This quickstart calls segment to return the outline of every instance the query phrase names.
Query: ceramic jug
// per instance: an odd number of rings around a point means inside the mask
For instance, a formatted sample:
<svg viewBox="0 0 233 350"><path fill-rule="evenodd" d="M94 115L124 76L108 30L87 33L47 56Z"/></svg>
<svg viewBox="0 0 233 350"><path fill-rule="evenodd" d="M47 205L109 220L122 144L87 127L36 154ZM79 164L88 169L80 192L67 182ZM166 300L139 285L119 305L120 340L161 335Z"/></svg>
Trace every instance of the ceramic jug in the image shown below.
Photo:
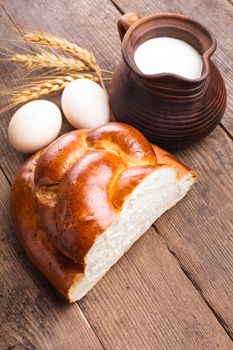
<svg viewBox="0 0 233 350"><path fill-rule="evenodd" d="M122 44L122 60L115 70L110 87L110 103L112 111L117 121L127 123L139 129L150 141L169 149L184 147L200 140L209 134L218 124L224 113L226 105L226 91L224 82L218 68L210 59L216 48L216 41L212 34L202 25L188 17L179 14L165 13L155 14L141 19L135 14L130 13L122 16L118 22L118 29ZM202 55L203 66L200 78L190 79L172 73L143 74L138 68L134 60L134 54L137 47L147 40L162 36L180 39L194 47Z"/></svg>

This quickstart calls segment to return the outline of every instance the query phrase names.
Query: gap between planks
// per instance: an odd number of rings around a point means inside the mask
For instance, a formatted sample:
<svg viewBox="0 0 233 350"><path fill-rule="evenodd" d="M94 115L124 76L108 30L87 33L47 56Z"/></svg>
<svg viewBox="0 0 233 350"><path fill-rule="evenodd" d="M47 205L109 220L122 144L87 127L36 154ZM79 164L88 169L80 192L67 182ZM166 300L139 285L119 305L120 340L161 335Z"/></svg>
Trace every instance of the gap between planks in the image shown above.
<svg viewBox="0 0 233 350"><path fill-rule="evenodd" d="M225 330L227 332L225 328L222 323L225 321L220 318L212 308L203 296L201 290L198 286L193 279L187 272L180 262L175 254L169 248L165 239L164 238L164 242L166 243L167 248L171 254L175 257L180 267L186 276L191 282L194 287L199 293L216 317ZM11 17L3 6L1 4L1 6L8 17L13 24L17 31L20 35L21 36L20 30ZM123 10L118 6L117 6L113 0L110 0L110 1L118 11L119 13L124 14ZM100 342L103 347L103 345L100 339L99 340L98 336L95 331L91 326L84 314L82 313L85 319L89 326L90 326ZM232 137L231 136L224 126L220 124L220 126L227 135L228 137ZM3 173L9 184L10 184L10 180L7 177L4 171L1 166L1 168ZM81 309L80 306L77 306L80 312ZM160 234L158 230L156 228L156 231Z"/></svg>
<svg viewBox="0 0 233 350"><path fill-rule="evenodd" d="M11 16L2 4L0 2L0 6L3 10L7 16L14 26L17 32L22 38L25 42L26 43L23 36L22 35L20 29L17 24L16 24ZM126 12L113 0L109 0L110 2L116 9L121 15L124 15ZM233 135L231 135L231 134L224 125L220 122L219 125L227 136L228 137L232 140L233 140ZM5 173L2 167L0 166L8 182L10 183L8 178ZM232 5L233 5L233 0L224 0Z"/></svg>
<svg viewBox="0 0 233 350"><path fill-rule="evenodd" d="M90 327L101 345L104 350L105 348L100 338L95 330L89 322L78 303L76 303L76 304L78 311L82 317L85 323ZM0 6L3 10L16 29L18 35L24 39L17 25L12 18L8 12L1 3ZM8 183L11 188L12 183L6 174L2 166L0 164L0 170ZM26 44L26 41L25 42Z"/></svg>
<svg viewBox="0 0 233 350"><path fill-rule="evenodd" d="M176 254L169 246L168 243L159 230L156 226L156 221L152 226L159 235L162 238L165 245L170 254L172 255L187 278L200 295L201 297L208 307L211 310L215 317L221 325L231 340L233 339L231 336L230 332L228 330L228 326L225 321L216 311L210 304L203 294L201 289L200 287L195 280L191 273L190 274ZM86 324L90 327L97 338L104 350L106 348L105 347L101 339L96 331L89 321L82 308L78 301L75 304L77 308L78 311ZM0 170L5 178L9 185L10 188L12 184L10 180L5 173L4 170L0 164Z"/></svg>
<svg viewBox="0 0 233 350"><path fill-rule="evenodd" d="M77 301L76 300L75 305L82 318L87 325L89 327L90 327L93 332L101 345L104 350L107 350L102 340L98 334L99 333L95 330L94 326L93 328L87 317L83 311L82 307L81 306L80 304L79 306L79 301Z"/></svg>
<svg viewBox="0 0 233 350"><path fill-rule="evenodd" d="M214 315L218 321L224 329L230 339L233 339L233 338L226 322L210 304L203 294L203 293L200 287L195 280L191 273L188 272L188 271L177 256L174 251L173 251L169 248L168 243L161 233L159 231L156 226L156 223L154 223L153 226L157 233L162 237L167 248L169 252L173 255L183 272L190 281L194 287L198 292L202 298ZM220 122L219 125L222 130L223 130L224 134L232 140L233 140L233 135L228 131L224 125ZM110 0L110 1L120 14L123 15L126 13L114 0ZM227 0L225 1L233 5L233 0Z"/></svg>
<svg viewBox="0 0 233 350"><path fill-rule="evenodd" d="M174 258L180 267L183 272L189 280L200 295L208 307L212 312L218 321L224 329L226 333L232 341L233 339L231 332L227 324L221 315L213 308L204 295L201 288L196 281L194 276L192 276L192 273L188 271L182 262L178 257L174 251L169 247L168 243L164 237L156 226L156 221L152 226L159 235L163 240L167 248L170 253Z"/></svg>
<svg viewBox="0 0 233 350"><path fill-rule="evenodd" d="M95 330L88 321L87 317L86 317L77 301L74 305L81 317L81 318L86 326L88 327L96 338L96 342L97 340L99 344L98 345L104 350L106 349L102 341L99 336ZM8 179L0 165L0 178L5 178L7 183L9 184L8 188L10 191L11 183ZM0 183L1 186L2 182L2 180Z"/></svg>
<svg viewBox="0 0 233 350"><path fill-rule="evenodd" d="M231 135L231 134L222 123L219 123L219 125L223 131L226 135L227 136L233 141L233 135Z"/></svg>
<svg viewBox="0 0 233 350"><path fill-rule="evenodd" d="M121 7L116 4L114 0L110 0L110 1L112 4L122 16L123 15L126 13L121 9Z"/></svg>
<svg viewBox="0 0 233 350"><path fill-rule="evenodd" d="M191 273L190 274L178 257L175 253L175 252L170 249L166 240L160 232L156 226L156 223L154 223L153 226L157 233L162 237L167 248L172 255L173 255L183 272L190 281L194 287L198 292L201 296L204 301L215 316L218 321L224 329L229 337L233 340L231 333L226 322L210 304L203 294L203 293L200 287L195 280ZM230 134L230 133L225 127L222 123L219 123L220 128L222 129L226 136L233 140L233 135ZM110 0L114 7L118 10L121 15L124 15L126 12L117 4L116 4L114 0ZM233 0L225 0L228 2L233 5Z"/></svg>
<svg viewBox="0 0 233 350"><path fill-rule="evenodd" d="M10 21L16 29L17 33L19 33L21 36L21 33L20 33L17 25L14 21L13 19L3 5L3 4L0 3L0 6Z"/></svg>
<svg viewBox="0 0 233 350"><path fill-rule="evenodd" d="M115 0L109 0L121 15L127 14L126 13L121 7L121 6L116 3ZM233 136L221 122L220 121L219 125L227 136L232 140L233 140ZM231 4L232 6L233 4L233 0L225 0L226 2Z"/></svg>
<svg viewBox="0 0 233 350"><path fill-rule="evenodd" d="M2 172L2 176L3 175L10 186L12 185L10 180L4 170L2 166L0 164L0 171Z"/></svg>

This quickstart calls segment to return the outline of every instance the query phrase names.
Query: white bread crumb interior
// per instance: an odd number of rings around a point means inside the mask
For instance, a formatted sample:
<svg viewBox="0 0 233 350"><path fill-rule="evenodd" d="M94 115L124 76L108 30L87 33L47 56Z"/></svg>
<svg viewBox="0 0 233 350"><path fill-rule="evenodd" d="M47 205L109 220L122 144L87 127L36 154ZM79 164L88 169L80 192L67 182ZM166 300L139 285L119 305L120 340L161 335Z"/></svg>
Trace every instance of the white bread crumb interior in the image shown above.
<svg viewBox="0 0 233 350"><path fill-rule="evenodd" d="M69 290L69 298L72 303L84 297L88 292L119 259L126 252L127 252L134 242L138 240L142 235L162 214L173 206L184 197L194 182L194 178L192 172L188 173L179 179L175 168L169 166L157 169L146 177L133 191L126 199L119 214L112 224L98 237L86 256L86 267L83 276L79 281L74 283Z"/></svg>

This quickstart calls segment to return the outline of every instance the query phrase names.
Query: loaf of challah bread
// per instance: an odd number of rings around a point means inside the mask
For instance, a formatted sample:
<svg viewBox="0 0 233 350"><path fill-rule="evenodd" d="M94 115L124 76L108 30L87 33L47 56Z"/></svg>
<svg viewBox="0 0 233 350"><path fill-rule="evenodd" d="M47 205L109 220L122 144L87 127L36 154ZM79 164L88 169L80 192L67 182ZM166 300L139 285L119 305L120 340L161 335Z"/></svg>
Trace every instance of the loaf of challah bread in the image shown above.
<svg viewBox="0 0 233 350"><path fill-rule="evenodd" d="M73 302L83 297L110 268L151 225L163 213L184 197L195 179L194 173L184 166L168 153L150 144L140 132L128 125L117 123L110 123L94 130L79 130L70 132L62 136L45 149L32 156L23 166L17 175L11 191L11 203L14 225L18 236L30 259L68 301Z"/></svg>

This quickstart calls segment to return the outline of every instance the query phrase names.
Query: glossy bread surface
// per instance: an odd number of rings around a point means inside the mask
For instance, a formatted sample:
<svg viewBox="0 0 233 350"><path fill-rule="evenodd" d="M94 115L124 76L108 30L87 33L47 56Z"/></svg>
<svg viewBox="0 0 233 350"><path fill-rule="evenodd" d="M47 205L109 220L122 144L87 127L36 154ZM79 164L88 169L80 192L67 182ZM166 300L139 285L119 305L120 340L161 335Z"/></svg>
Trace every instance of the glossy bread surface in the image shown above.
<svg viewBox="0 0 233 350"><path fill-rule="evenodd" d="M168 166L176 167L177 177L183 176L190 171L166 152L148 142L142 134L132 127L124 124L116 123L110 123L93 131L87 130L73 131L64 135L54 142L50 146L31 157L17 174L11 193L11 205L16 231L30 258L49 280L67 297L67 292L72 283L80 278L85 268L85 257L97 238L107 229L117 216L123 205L126 198L147 175L161 167Z"/></svg>

